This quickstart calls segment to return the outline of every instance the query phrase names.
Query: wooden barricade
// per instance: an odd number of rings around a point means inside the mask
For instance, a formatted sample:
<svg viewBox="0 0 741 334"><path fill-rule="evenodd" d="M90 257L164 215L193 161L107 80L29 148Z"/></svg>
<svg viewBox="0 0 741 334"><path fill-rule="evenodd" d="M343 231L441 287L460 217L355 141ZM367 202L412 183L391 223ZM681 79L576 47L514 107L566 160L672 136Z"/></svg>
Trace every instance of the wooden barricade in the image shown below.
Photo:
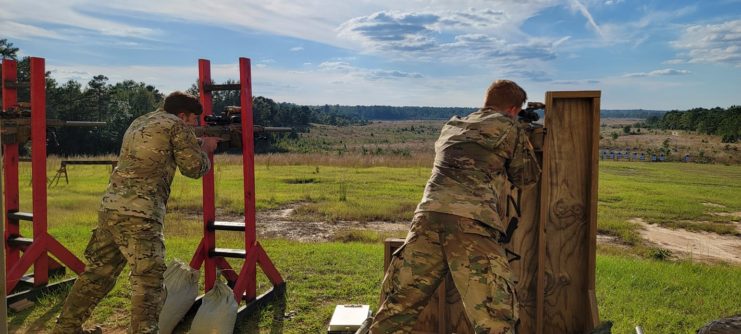
<svg viewBox="0 0 741 334"><path fill-rule="evenodd" d="M516 212L509 197L520 198L519 226L507 248L520 255L521 259L510 263L517 285L520 322L519 332L543 334L587 333L597 325L599 320L595 289L596 231L600 95L600 91L582 91L578 92L547 92L546 100L545 128L534 129L530 136L543 170L540 182L518 193L517 189L501 194L501 208L509 208L500 214L505 222ZM414 333L473 333L464 312L459 296L449 275L431 299L427 307L419 317ZM387 239L385 261L387 266L393 251L402 245L404 239ZM509 184L504 180L504 189L510 189Z"/></svg>

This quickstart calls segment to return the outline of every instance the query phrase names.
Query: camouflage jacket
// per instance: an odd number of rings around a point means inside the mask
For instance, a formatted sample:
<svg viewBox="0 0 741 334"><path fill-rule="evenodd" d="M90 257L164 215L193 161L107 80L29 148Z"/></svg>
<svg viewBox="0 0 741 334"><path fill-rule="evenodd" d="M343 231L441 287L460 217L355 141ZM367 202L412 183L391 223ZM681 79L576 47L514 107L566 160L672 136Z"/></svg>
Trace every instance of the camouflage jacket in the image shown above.
<svg viewBox="0 0 741 334"><path fill-rule="evenodd" d="M491 109L482 109L462 118L455 116L444 125L435 146L436 155L431 177L426 185L423 197L415 212L429 211L446 213L477 220L503 232L506 228L499 217L498 199L505 176L516 186L521 188L537 182L540 175L540 168L526 134L512 118Z"/></svg>
<svg viewBox="0 0 741 334"><path fill-rule="evenodd" d="M110 178L110 182L101 202L101 209L113 210L119 214L154 219L163 222L170 189L177 165L183 175L192 178L199 178L209 170L210 162L206 153L202 151L191 127L186 124L178 117L159 109L135 119L124 135L118 163Z"/></svg>

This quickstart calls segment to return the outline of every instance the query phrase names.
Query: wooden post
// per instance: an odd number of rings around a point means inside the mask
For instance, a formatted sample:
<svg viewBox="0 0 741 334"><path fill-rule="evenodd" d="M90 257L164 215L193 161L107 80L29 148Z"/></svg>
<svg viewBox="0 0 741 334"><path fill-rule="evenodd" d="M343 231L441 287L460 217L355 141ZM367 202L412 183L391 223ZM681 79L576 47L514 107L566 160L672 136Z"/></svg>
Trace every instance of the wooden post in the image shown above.
<svg viewBox="0 0 741 334"><path fill-rule="evenodd" d="M512 273L516 283L516 289L519 305L520 333L536 333L536 314L539 297L537 290L537 271L538 267L540 234L539 227L541 182L537 183L520 191L514 189L511 193L503 192L502 199L503 203L500 207L507 207L511 215L515 213L512 202L507 199L520 197L520 210L519 225L511 240L510 248L517 254L521 256L521 259L511 262ZM545 130L541 128L536 128L529 134L536 152L536 156L542 167L542 146ZM503 221L508 222L511 217L506 215Z"/></svg>
<svg viewBox="0 0 741 334"><path fill-rule="evenodd" d="M537 333L578 333L590 331L599 320L594 296L595 282L597 186L600 115L600 91L584 91L580 92L547 92L546 97L547 107L545 121L546 133L544 145L542 187L540 197L541 204L538 270L538 296L544 303L537 305Z"/></svg>

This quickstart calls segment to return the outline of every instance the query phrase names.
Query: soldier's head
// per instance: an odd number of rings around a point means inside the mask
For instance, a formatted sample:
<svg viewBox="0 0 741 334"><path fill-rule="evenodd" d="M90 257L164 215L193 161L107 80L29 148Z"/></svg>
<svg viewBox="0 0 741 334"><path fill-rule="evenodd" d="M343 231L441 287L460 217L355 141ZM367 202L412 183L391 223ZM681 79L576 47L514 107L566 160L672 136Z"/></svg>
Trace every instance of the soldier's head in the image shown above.
<svg viewBox="0 0 741 334"><path fill-rule="evenodd" d="M164 110L169 113L177 116L183 120L186 124L193 125L197 125L197 120L202 111L202 106L196 97L179 91L175 91L166 97L164 103Z"/></svg>
<svg viewBox="0 0 741 334"><path fill-rule="evenodd" d="M496 80L491 84L487 90L484 102L484 107L493 109L507 114L514 118L520 110L527 99L527 94L521 87L514 82L509 80Z"/></svg>

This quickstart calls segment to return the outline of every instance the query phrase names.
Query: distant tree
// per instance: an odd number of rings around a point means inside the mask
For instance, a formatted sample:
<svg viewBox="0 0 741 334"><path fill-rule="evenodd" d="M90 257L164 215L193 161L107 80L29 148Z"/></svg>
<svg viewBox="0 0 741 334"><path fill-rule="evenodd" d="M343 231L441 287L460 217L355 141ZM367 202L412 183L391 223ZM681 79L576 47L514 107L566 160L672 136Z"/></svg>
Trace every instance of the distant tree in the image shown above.
<svg viewBox="0 0 741 334"><path fill-rule="evenodd" d="M16 47L14 47L13 43L10 42L6 39L0 39L0 57L4 58L5 59L10 59L17 60L17 53L20 49Z"/></svg>
<svg viewBox="0 0 741 334"><path fill-rule="evenodd" d="M627 125L623 127L623 133L626 134L630 134L631 132L631 126L629 125Z"/></svg>
<svg viewBox="0 0 741 334"><path fill-rule="evenodd" d="M612 132L611 134L611 138L614 140L618 139L619 136L617 132Z"/></svg>

